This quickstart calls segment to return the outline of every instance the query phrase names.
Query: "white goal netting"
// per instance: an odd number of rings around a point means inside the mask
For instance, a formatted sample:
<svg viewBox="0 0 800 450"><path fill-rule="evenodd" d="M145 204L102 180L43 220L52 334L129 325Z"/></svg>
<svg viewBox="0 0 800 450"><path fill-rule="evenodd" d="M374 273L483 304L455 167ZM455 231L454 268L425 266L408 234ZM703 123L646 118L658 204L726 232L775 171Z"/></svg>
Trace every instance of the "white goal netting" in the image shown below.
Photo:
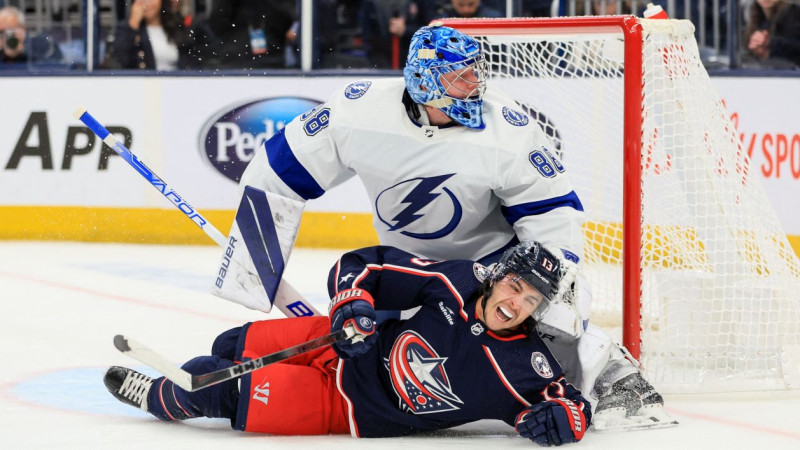
<svg viewBox="0 0 800 450"><path fill-rule="evenodd" d="M798 388L800 379L800 265L754 172L728 115L699 58L692 25L684 20L642 20L641 88L626 91L623 73L638 64L630 54L625 59L624 29L600 31L549 25L547 19L534 19L506 33L492 27L493 21L484 21L487 32L468 30L480 40L491 66L492 82L517 101L547 132L560 155L586 211L585 267L594 294L593 321L612 327L621 325L623 275L622 238L629 225L623 226L623 163L626 151L638 151L642 208L630 221L640 221L642 237L638 271L641 275L641 362L652 383L664 391L717 391ZM642 126L626 138L624 109L640 114Z"/></svg>

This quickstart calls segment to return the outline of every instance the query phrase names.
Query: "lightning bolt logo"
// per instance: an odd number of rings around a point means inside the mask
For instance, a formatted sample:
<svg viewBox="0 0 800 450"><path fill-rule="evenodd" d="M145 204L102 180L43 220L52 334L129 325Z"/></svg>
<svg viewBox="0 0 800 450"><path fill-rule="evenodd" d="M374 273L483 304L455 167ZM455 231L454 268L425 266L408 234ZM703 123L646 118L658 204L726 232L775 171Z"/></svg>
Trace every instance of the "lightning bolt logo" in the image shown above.
<svg viewBox="0 0 800 450"><path fill-rule="evenodd" d="M389 227L389 231L396 231L401 230L416 222L426 215L417 213L443 194L432 192L455 174L448 174L433 177L421 177L403 181L383 191L376 199L376 209L379 219ZM442 187L441 191L447 195L453 205L453 215L448 223L437 231L425 233L417 233L406 230L400 231L401 234L418 239L436 239L444 236L453 231L460 221L462 214L462 207L453 193L446 187ZM390 223L381 216L379 205L381 197L399 187L404 188L407 183L417 183L413 188L400 202L408 205L392 218Z"/></svg>

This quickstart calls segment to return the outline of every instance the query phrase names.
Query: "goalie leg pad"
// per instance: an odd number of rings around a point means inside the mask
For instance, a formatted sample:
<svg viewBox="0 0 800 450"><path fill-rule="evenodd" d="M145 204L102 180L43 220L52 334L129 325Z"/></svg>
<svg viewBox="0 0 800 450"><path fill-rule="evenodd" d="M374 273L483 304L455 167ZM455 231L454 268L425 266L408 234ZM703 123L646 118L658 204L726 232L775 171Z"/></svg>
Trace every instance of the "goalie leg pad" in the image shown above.
<svg viewBox="0 0 800 450"><path fill-rule="evenodd" d="M630 374L638 372L636 367L614 341L610 335L600 328L591 324L587 326L586 331L577 341L564 334L538 324L539 335L543 338L563 369L566 377L583 392L594 406L598 397L598 385L600 392L606 392L612 384ZM557 334L554 336L547 332Z"/></svg>
<svg viewBox="0 0 800 450"><path fill-rule="evenodd" d="M298 232L304 203L246 186L233 224L228 237L228 244L222 257L212 291L214 295L243 305L249 308L267 312L271 310L280 281Z"/></svg>
<svg viewBox="0 0 800 450"><path fill-rule="evenodd" d="M578 356L581 363L585 392L590 394L593 398L598 398L608 391L612 384L634 373L638 373L638 369L632 360L627 358L627 353L613 339L610 335L600 328L590 324L587 328L587 333L580 339L578 347Z"/></svg>

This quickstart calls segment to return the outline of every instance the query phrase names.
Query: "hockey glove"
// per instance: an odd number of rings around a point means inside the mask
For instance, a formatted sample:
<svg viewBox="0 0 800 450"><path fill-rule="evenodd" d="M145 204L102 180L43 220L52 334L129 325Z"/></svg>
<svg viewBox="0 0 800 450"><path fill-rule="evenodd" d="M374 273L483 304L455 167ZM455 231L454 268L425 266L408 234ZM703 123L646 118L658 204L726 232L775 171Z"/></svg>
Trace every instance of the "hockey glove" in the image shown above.
<svg viewBox="0 0 800 450"><path fill-rule="evenodd" d="M343 359L351 358L366 353L374 344L377 338L377 331L375 325L376 314L374 308L374 301L371 295L363 289L356 288L341 291L332 300L329 312L332 333L338 331L348 326L352 326L357 333L353 338L336 342L333 347L334 351Z"/></svg>
<svg viewBox="0 0 800 450"><path fill-rule="evenodd" d="M585 433L588 423L581 408L569 399L559 398L536 404L530 409L522 411L516 418L516 430L522 436L530 439L540 445L545 446L560 445L580 441Z"/></svg>

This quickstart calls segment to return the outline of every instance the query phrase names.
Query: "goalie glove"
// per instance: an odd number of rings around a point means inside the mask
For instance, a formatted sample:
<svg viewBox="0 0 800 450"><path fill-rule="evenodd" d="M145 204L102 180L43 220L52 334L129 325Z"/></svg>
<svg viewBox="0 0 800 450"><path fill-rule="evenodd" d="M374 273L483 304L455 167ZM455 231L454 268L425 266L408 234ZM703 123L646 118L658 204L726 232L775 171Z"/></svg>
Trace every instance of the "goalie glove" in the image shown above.
<svg viewBox="0 0 800 450"><path fill-rule="evenodd" d="M352 325L357 334L350 339L336 342L333 347L334 351L343 359L348 359L366 353L374 344L377 338L377 332L375 324L376 314L374 308L374 300L368 292L362 289L355 288L341 291L332 299L329 312L332 333Z"/></svg>
<svg viewBox="0 0 800 450"><path fill-rule="evenodd" d="M589 420L584 414L582 406L566 398L558 398L537 404L531 408L522 411L515 420L515 428L519 434L542 446L558 446L566 443L579 442L583 437L586 429L589 425Z"/></svg>

